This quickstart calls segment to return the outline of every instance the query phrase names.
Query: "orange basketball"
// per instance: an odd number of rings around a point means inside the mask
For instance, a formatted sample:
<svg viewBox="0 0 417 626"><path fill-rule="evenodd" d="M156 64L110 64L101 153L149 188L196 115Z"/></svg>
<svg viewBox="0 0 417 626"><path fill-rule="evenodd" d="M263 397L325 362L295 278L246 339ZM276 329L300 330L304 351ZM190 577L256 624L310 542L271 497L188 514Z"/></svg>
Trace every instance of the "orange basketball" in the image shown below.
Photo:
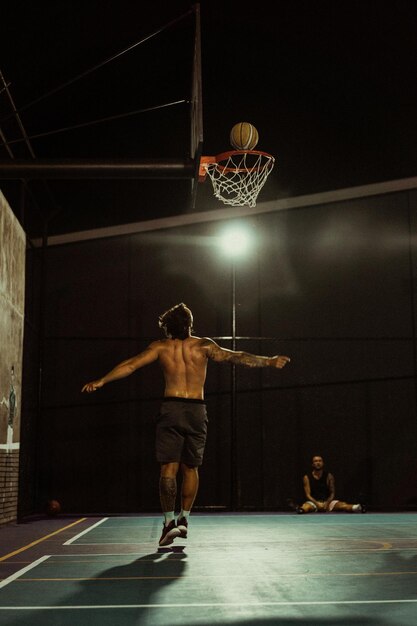
<svg viewBox="0 0 417 626"><path fill-rule="evenodd" d="M233 147L237 150L253 150L257 144L259 139L258 130L250 123L246 122L242 122L234 125L230 133L230 142Z"/></svg>
<svg viewBox="0 0 417 626"><path fill-rule="evenodd" d="M61 507L60 503L56 500L49 500L47 504L47 514L51 516L58 515L61 511Z"/></svg>

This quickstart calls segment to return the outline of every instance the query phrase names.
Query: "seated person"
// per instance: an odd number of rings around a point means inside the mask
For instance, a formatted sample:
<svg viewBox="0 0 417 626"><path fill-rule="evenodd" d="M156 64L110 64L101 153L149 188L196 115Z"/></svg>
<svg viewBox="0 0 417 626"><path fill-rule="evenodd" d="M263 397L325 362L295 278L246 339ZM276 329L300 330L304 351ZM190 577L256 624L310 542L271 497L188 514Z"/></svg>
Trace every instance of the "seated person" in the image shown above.
<svg viewBox="0 0 417 626"><path fill-rule="evenodd" d="M335 483L334 476L329 472L324 469L324 462L321 456L315 455L312 459L312 472L303 476L303 484L306 500L301 506L295 506L296 513L303 514L313 512L331 512L335 511L350 512L365 512L365 508L364 504L351 504L335 499Z"/></svg>

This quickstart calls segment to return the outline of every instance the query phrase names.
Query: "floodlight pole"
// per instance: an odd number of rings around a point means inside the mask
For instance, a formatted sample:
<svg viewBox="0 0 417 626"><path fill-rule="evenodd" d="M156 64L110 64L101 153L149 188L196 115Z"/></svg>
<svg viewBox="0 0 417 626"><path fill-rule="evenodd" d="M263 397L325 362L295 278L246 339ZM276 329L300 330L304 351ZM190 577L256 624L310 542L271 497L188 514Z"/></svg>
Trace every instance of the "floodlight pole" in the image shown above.
<svg viewBox="0 0 417 626"><path fill-rule="evenodd" d="M231 266L232 280L232 349L235 350L236 348L236 266L234 258L232 258Z"/></svg>
<svg viewBox="0 0 417 626"><path fill-rule="evenodd" d="M239 499L238 496L239 492L238 481L237 456L237 444L236 440L237 434L237 411L236 388L236 366L233 362L231 373L231 460L231 509L236 511ZM235 260L232 256L231 266L232 308L232 317L231 321L232 333L232 350L236 351L236 267Z"/></svg>

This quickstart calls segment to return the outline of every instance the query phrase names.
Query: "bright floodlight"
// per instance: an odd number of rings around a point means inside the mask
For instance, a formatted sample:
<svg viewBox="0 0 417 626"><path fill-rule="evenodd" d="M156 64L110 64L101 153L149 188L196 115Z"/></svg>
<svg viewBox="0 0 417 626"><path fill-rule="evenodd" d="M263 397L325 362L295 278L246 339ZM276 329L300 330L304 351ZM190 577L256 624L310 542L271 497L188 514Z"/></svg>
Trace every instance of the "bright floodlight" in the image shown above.
<svg viewBox="0 0 417 626"><path fill-rule="evenodd" d="M226 255L235 257L240 256L246 253L250 246L251 240L248 231L240 226L234 226L227 229L220 237L220 245Z"/></svg>

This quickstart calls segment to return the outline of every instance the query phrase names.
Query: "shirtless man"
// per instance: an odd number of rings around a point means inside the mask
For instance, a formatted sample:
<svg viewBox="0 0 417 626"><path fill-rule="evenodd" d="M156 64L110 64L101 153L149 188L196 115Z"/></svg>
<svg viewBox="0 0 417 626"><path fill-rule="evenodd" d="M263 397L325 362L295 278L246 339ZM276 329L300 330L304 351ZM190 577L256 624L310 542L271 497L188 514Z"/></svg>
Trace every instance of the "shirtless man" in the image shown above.
<svg viewBox="0 0 417 626"><path fill-rule="evenodd" d="M250 367L267 367L282 368L291 360L285 356L266 357L222 348L209 338L200 338L192 335L193 317L189 308L181 302L159 316L159 325L166 335L165 339L153 342L141 353L119 364L104 376L83 386L82 392L93 392L112 381L126 377L135 371L155 361L159 361L165 380L165 390L156 429L156 457L161 466L159 488L161 505L165 520L159 546L170 545L176 536L187 537L188 518L198 490L199 480L198 468L202 463L207 431L207 418L204 391L208 360L244 365ZM182 473L182 509L175 523L175 505L177 490L177 474L180 468Z"/></svg>
<svg viewBox="0 0 417 626"><path fill-rule="evenodd" d="M324 470L324 462L321 456L317 455L312 457L312 472L303 476L303 484L306 500L301 506L296 508L297 513L324 512L340 511L347 512L365 512L365 506L360 504L351 504L335 499L335 482L334 477L331 473Z"/></svg>

